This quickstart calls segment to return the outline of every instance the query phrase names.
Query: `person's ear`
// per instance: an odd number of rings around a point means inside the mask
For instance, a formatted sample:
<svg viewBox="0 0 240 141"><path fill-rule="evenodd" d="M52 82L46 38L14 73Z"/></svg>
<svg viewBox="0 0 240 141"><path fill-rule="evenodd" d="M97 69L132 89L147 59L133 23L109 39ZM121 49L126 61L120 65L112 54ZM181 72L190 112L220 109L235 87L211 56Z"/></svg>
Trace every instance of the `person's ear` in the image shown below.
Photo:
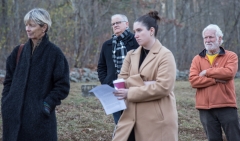
<svg viewBox="0 0 240 141"><path fill-rule="evenodd" d="M150 33L151 37L153 34L154 36L155 30L152 26L150 29Z"/></svg>
<svg viewBox="0 0 240 141"><path fill-rule="evenodd" d="M219 37L218 41L219 39L219 44L221 44L222 38L223 37Z"/></svg>
<svg viewBox="0 0 240 141"><path fill-rule="evenodd" d="M126 22L126 28L129 28L129 22Z"/></svg>
<svg viewBox="0 0 240 141"><path fill-rule="evenodd" d="M42 27L43 31L41 32L46 32L48 27L47 23L46 25L45 23Z"/></svg>

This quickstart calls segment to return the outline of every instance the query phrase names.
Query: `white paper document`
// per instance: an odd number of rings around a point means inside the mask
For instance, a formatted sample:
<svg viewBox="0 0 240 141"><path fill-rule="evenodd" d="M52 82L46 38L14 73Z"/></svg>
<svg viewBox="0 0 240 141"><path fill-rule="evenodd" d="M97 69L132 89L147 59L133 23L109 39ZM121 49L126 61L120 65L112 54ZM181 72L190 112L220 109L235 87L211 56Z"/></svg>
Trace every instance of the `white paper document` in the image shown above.
<svg viewBox="0 0 240 141"><path fill-rule="evenodd" d="M100 101L107 115L126 109L126 105L124 101L125 100L118 100L116 96L112 93L115 91L116 91L116 90L108 85L104 84L105 85L100 85L96 87L89 91L89 92L93 92L95 95Z"/></svg>

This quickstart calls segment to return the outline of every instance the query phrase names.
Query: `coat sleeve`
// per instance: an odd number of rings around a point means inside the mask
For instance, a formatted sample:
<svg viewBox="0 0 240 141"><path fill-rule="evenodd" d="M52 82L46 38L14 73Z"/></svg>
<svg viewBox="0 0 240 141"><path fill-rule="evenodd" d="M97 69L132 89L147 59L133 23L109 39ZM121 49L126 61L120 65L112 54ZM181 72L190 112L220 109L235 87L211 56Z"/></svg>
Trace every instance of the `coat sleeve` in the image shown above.
<svg viewBox="0 0 240 141"><path fill-rule="evenodd" d="M144 85L137 87L130 87L128 93L128 100L132 102L146 102L160 99L167 96L171 93L173 92L174 85L176 76L176 66L174 58L171 52L170 51L165 53L164 54L161 58L161 60L156 62L157 64L158 62L158 66L156 78L156 82L153 84L148 85ZM145 76L141 76L142 74L140 74L141 78Z"/></svg>
<svg viewBox="0 0 240 141"><path fill-rule="evenodd" d="M226 62L224 66L225 67L221 67L219 68L215 67L207 69L206 76L209 77L217 79L226 80L224 81L232 80L235 76L238 69L238 57L235 53L231 52L228 52L229 54Z"/></svg>
<svg viewBox="0 0 240 141"><path fill-rule="evenodd" d="M50 107L52 111L56 106L61 104L61 100L65 99L68 95L70 87L69 72L69 68L68 63L65 57L61 52L57 57L54 68L52 76L53 82L53 87L49 94L48 95L44 100Z"/></svg>
<svg viewBox="0 0 240 141"><path fill-rule="evenodd" d="M102 48L99 59L97 69L98 75L99 81L100 79L101 84L104 84L104 81L107 75L107 70L106 59L104 53L104 46L105 42L102 47Z"/></svg>
<svg viewBox="0 0 240 141"><path fill-rule="evenodd" d="M196 58L200 56L195 56L192 61L190 69L189 77L189 81L192 87L195 88L204 88L209 86L214 85L216 84L215 79L210 77L201 77L200 78L199 73L202 71L200 67L200 61Z"/></svg>
<svg viewBox="0 0 240 141"><path fill-rule="evenodd" d="M17 46L8 57L6 63L6 73L3 85L4 85L2 93L2 97L6 96L7 95L9 91L11 86L14 73L16 66L16 62L17 54L19 47L20 46Z"/></svg>

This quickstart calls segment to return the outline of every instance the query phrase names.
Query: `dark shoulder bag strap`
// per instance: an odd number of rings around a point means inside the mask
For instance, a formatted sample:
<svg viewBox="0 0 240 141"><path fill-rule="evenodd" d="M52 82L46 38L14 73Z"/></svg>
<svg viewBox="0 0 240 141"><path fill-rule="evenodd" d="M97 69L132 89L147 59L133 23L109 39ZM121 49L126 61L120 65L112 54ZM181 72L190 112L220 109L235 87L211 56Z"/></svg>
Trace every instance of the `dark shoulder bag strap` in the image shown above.
<svg viewBox="0 0 240 141"><path fill-rule="evenodd" d="M24 44L21 44L18 50L18 52L16 60L16 66L18 64L21 53L24 46Z"/></svg>

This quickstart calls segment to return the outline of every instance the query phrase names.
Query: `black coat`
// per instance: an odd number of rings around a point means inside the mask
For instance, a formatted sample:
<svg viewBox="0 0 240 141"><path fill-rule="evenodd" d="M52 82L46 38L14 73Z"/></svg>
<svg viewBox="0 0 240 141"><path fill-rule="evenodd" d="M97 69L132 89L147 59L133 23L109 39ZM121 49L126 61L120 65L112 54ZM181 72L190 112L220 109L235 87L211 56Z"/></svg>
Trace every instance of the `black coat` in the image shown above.
<svg viewBox="0 0 240 141"><path fill-rule="evenodd" d="M112 56L112 38L103 43L102 48L100 55L100 58L99 58L97 70L99 79L102 85L103 84L108 84L108 85L113 87L113 80L117 79L117 75L118 75L116 72L116 68L115 68ZM130 33L131 38L130 36L129 40L127 40L123 41L125 46L126 46L127 51L138 48L139 46L135 38L134 39L134 34Z"/></svg>
<svg viewBox="0 0 240 141"><path fill-rule="evenodd" d="M17 65L16 64L16 58L19 46L16 47L7 59L6 67L7 71L4 83L4 86L2 94L2 107L1 107L3 126L3 141L57 141L57 127L55 111L56 105L60 105L62 100L67 97L70 88L69 77L69 67L66 59L61 50L55 45L48 40L48 36L45 35L40 44L34 51L33 56L31 53L31 42L30 40L25 44ZM48 103L52 109L49 115L44 112L44 101Z"/></svg>

